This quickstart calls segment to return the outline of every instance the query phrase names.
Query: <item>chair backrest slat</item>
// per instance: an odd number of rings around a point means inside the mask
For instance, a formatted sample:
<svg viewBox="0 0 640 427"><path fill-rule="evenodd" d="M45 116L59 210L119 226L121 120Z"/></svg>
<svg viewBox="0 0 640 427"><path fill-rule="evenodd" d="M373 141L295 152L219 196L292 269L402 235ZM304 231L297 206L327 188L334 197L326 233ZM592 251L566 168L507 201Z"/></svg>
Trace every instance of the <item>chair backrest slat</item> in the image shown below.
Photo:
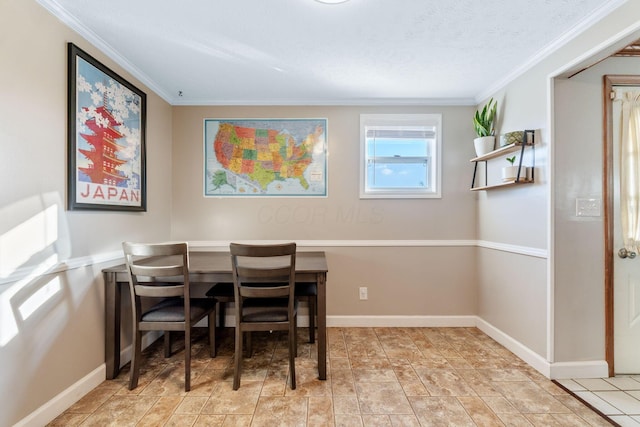
<svg viewBox="0 0 640 427"><path fill-rule="evenodd" d="M292 247L295 255L295 243L290 243L266 245L256 245L232 243L230 245L231 253L237 256L262 257L267 257L286 256L291 255Z"/></svg>
<svg viewBox="0 0 640 427"><path fill-rule="evenodd" d="M266 267L258 267L238 265L237 270L238 276L246 281L250 281L253 279L275 281L287 280L290 272L290 266L279 267L266 269Z"/></svg>
<svg viewBox="0 0 640 427"><path fill-rule="evenodd" d="M133 307L135 315L140 315L139 307L140 303L139 297L165 298L170 297L184 297L185 301L189 301L189 263L187 243L162 243L154 244L123 242L123 249L130 280L130 291L135 298L137 307ZM188 310L187 303L184 310Z"/></svg>
<svg viewBox="0 0 640 427"><path fill-rule="evenodd" d="M289 296L289 287L287 283L287 286L270 287L262 286L258 286L254 287L250 286L241 286L239 290L240 297L253 298L270 298L285 297Z"/></svg>
<svg viewBox="0 0 640 427"><path fill-rule="evenodd" d="M162 298L167 297L179 297L184 295L184 285L180 284L181 285L135 285L135 294L139 296L148 297Z"/></svg>
<svg viewBox="0 0 640 427"><path fill-rule="evenodd" d="M159 266L155 265L149 265L131 264L130 268L133 274L137 276L158 277L183 276L185 270L185 265L163 265Z"/></svg>
<svg viewBox="0 0 640 427"><path fill-rule="evenodd" d="M183 242L169 243L138 243L124 242L123 245L127 248L127 252L134 256L147 257L159 256L182 255L185 250L187 250L187 243Z"/></svg>

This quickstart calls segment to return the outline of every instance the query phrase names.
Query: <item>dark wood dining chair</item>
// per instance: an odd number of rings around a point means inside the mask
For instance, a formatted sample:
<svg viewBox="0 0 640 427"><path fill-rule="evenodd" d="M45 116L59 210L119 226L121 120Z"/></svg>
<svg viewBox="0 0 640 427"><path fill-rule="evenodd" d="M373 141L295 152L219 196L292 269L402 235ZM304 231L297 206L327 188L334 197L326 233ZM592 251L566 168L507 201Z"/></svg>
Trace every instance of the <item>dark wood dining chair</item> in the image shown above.
<svg viewBox="0 0 640 427"><path fill-rule="evenodd" d="M300 301L306 301L308 308L309 325L308 329L309 337L309 343L313 344L315 341L315 328L316 326L315 319L317 312L317 284L310 282L297 282L295 289L295 297ZM225 328L226 304L234 302L234 283L219 282L214 284L207 292L205 296L215 298L217 302L218 325Z"/></svg>
<svg viewBox="0 0 640 427"><path fill-rule="evenodd" d="M230 247L234 285L235 315L235 345L233 390L239 389L242 366L244 333L247 332L249 354L251 350L251 331L265 331L284 330L288 331L289 372L291 389L296 389L295 368L297 311L297 300L295 296L295 275L296 243L268 245L250 245L231 243Z"/></svg>
<svg viewBox="0 0 640 427"><path fill-rule="evenodd" d="M123 249L129 277L132 313L133 334L131 368L129 390L135 389L138 383L141 354L141 332L155 330L164 331L165 357L169 357L171 353L171 331L185 331L185 392L190 390L191 328L204 317L208 317L210 356L215 358L215 300L208 298L191 299L190 295L188 243L168 243L152 244L124 242ZM143 300L145 300L144 306L151 305L143 311Z"/></svg>

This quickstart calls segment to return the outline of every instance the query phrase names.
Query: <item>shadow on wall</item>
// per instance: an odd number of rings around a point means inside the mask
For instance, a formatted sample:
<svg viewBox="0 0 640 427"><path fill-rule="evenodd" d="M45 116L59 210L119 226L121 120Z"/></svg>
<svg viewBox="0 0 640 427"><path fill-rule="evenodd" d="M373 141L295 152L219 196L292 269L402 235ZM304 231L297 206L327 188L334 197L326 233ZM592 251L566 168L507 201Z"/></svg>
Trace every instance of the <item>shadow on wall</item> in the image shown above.
<svg viewBox="0 0 640 427"><path fill-rule="evenodd" d="M59 298L62 290L59 276L43 276L57 271L61 265L61 260L67 260L71 253L70 241L67 224L64 220L64 210L61 198L58 193L48 193L19 201L0 210L0 286L0 349L5 346L19 333L20 325L37 311L46 307L48 302L55 298Z"/></svg>

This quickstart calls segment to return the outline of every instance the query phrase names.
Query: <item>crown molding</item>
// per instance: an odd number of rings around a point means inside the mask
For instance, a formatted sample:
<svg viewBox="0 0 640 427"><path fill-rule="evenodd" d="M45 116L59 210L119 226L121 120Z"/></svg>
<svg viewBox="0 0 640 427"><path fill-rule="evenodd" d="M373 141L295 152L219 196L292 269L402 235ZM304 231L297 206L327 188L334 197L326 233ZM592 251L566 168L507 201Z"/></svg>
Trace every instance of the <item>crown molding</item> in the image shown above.
<svg viewBox="0 0 640 427"><path fill-rule="evenodd" d="M519 77L556 51L583 33L589 28L618 8L630 0L611 0L599 8L588 17L577 24L558 38L553 41L534 55L485 90L481 92L475 97L476 105L487 99L500 90Z"/></svg>
<svg viewBox="0 0 640 427"><path fill-rule="evenodd" d="M308 99L267 99L245 100L240 101L231 99L205 100L197 100L185 98L173 99L171 102L173 106L473 106L477 105L475 98L374 98L370 99L358 98Z"/></svg>
<svg viewBox="0 0 640 427"><path fill-rule="evenodd" d="M147 75L121 55L107 43L69 13L55 0L36 0L36 2L46 9L63 23L69 27L85 39L113 61L124 69L167 102L171 104L172 100L170 96L151 79Z"/></svg>

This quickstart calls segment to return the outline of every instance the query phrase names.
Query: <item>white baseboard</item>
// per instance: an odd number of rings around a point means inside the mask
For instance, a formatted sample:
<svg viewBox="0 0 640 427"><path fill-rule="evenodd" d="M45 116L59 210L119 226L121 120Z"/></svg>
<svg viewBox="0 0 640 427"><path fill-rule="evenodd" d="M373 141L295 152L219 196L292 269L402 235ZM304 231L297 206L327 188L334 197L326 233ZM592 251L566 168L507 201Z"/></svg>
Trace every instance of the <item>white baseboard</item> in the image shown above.
<svg viewBox="0 0 640 427"><path fill-rule="evenodd" d="M14 425L14 427L33 427L46 425L103 382L106 376L106 365L102 364L97 368L40 407L23 419Z"/></svg>
<svg viewBox="0 0 640 427"><path fill-rule="evenodd" d="M308 309L303 306L298 309L298 327L309 327L309 322ZM233 327L235 324L235 316L233 313L233 308L225 313L224 319L224 323L225 327ZM203 319L203 323L199 323L195 326L201 326L206 327L206 321L207 320ZM231 314L227 314L230 310Z"/></svg>
<svg viewBox="0 0 640 427"><path fill-rule="evenodd" d="M556 379L603 378L608 377L608 364L603 360L590 361L550 362L521 343L482 319L477 317L477 327L486 334L509 350L524 361L549 379Z"/></svg>
<svg viewBox="0 0 640 427"><path fill-rule="evenodd" d="M468 316L327 316L327 326L330 327L471 327L476 326L476 316L470 315Z"/></svg>
<svg viewBox="0 0 640 427"><path fill-rule="evenodd" d="M535 369L548 378L550 378L550 363L544 358L526 346L505 333L479 317L476 317L477 321L476 325L479 329L497 342L502 345Z"/></svg>
<svg viewBox="0 0 640 427"><path fill-rule="evenodd" d="M327 316L327 327L476 327L476 316L471 315L469 316ZM309 319L308 315L302 307L298 316L298 327L309 327ZM225 314L225 327L233 327L236 318L232 315Z"/></svg>
<svg viewBox="0 0 640 427"><path fill-rule="evenodd" d="M18 426L22 427L41 426L45 425L54 419L104 381L106 377L106 366L104 363L46 403L16 424L14 427ZM142 336L142 349L146 348L162 335L162 331L150 331ZM131 346L129 345L120 352L121 367L130 362L131 354Z"/></svg>
<svg viewBox="0 0 640 427"><path fill-rule="evenodd" d="M551 379L565 379L596 378L604 378L608 377L608 366L607 362L603 360L597 361L587 361L565 362L551 363Z"/></svg>

